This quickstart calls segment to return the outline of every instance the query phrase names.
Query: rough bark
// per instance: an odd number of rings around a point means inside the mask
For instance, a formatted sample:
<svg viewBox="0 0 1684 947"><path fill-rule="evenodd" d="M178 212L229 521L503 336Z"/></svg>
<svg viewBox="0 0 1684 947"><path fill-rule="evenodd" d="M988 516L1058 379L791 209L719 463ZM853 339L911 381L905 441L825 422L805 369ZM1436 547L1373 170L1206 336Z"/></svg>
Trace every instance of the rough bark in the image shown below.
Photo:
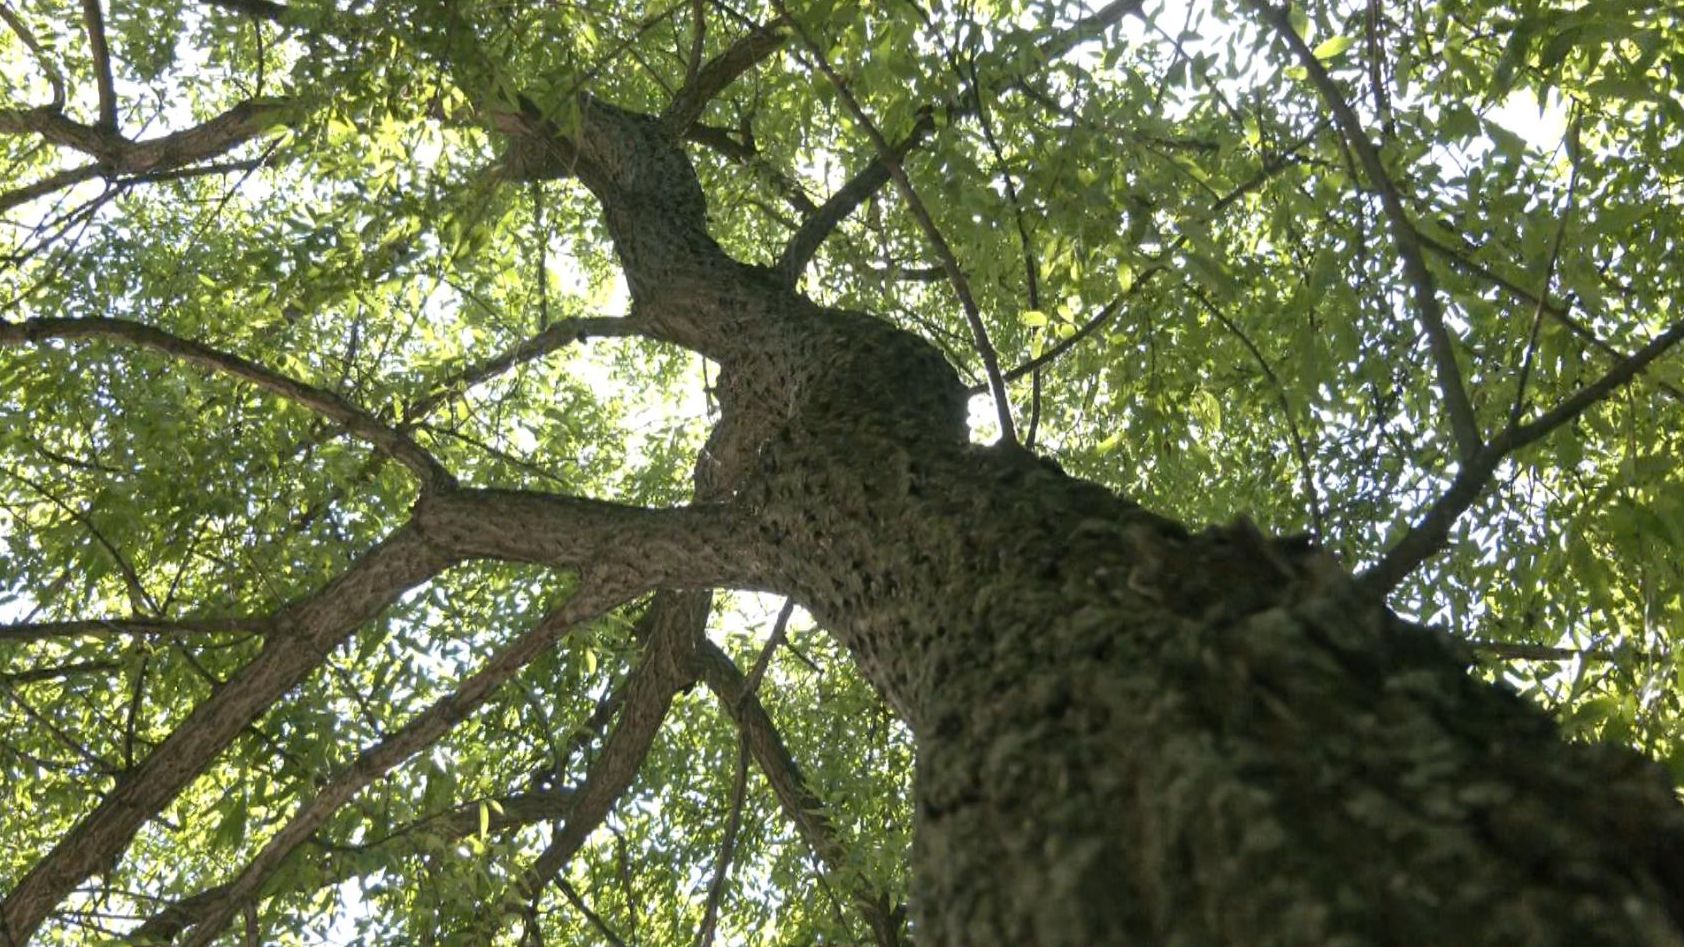
<svg viewBox="0 0 1684 947"><path fill-rule="evenodd" d="M919 742L914 928L926 944L1678 944L1684 905L1684 828L1668 784L1630 752L1565 744L1539 712L1468 677L1466 660L1439 634L1402 624L1328 559L1298 543L1267 540L1246 523L1194 533L1013 447L976 447L965 440L963 388L927 343L860 314L823 309L725 254L707 237L702 196L678 149L652 121L592 102L576 150L579 175L601 200L639 312L657 334L719 360L726 417L765 431L737 499L756 517L769 586L796 597L851 650L865 674L910 724Z"/></svg>
<svg viewBox="0 0 1684 947"><path fill-rule="evenodd" d="M450 563L480 556L547 564L638 587L754 586L791 595L830 628L918 738L914 935L925 945L1625 944L1684 946L1684 819L1668 784L1630 752L1565 744L1539 712L1472 679L1448 639L1397 621L1376 594L1304 544L1266 539L1245 523L1193 533L1020 449L967 442L964 387L933 346L868 315L824 308L793 291L783 274L734 261L708 236L706 198L678 142L706 99L677 106L665 122L586 98L577 132L564 132L532 114L489 114L485 123L511 139L503 172L512 179L575 175L598 197L632 294L638 330L717 360L722 419L698 465L704 505L660 512L519 492L458 490L414 457L427 490L412 520L325 589L265 619L265 649L112 790L0 903L0 944L22 944L76 885L120 855L133 833L358 625ZM178 137L138 143L40 111L0 113L0 134L31 133L118 166L176 160L209 138L235 140L274 125L280 113L253 105ZM574 820L531 872L534 885L553 875L615 795L606 790L572 799ZM395 451L408 449L348 407L318 400L314 408ZM677 656L648 683L659 704L700 669ZM174 352L259 383L267 374L193 350ZM622 721L626 741L653 736L659 714ZM670 604L699 622L706 600L700 590ZM737 72L777 45L770 36L748 46ZM626 785L633 761L602 784Z"/></svg>

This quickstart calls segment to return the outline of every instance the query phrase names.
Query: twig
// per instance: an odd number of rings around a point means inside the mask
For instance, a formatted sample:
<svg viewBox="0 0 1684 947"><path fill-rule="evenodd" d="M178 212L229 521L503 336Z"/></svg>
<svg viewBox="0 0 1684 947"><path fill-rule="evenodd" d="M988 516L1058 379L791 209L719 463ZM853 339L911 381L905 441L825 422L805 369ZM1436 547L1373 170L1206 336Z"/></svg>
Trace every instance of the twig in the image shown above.
<svg viewBox="0 0 1684 947"><path fill-rule="evenodd" d="M61 73L48 56L33 33L19 15L14 12L6 0L0 0L0 17L19 38L35 57L47 79L52 92L52 97L49 107L51 111L62 111L66 102L65 84Z"/></svg>
<svg viewBox="0 0 1684 947"><path fill-rule="evenodd" d="M1565 233L1572 214L1574 197L1579 179L1582 153L1577 145L1577 118L1569 132L1574 142L1570 148L1572 163L1568 184L1545 266L1537 303L1533 315L1519 373L1515 395L1507 421L1511 427L1518 423L1525 409L1525 393L1536 352L1545 308L1557 267Z"/></svg>
<svg viewBox="0 0 1684 947"><path fill-rule="evenodd" d="M707 892L703 919L697 940L697 947L711 947L716 932L719 910L725 889L745 806L749 754L747 738L739 734L735 772L729 805L729 811L721 845L716 861L714 873Z"/></svg>
<svg viewBox="0 0 1684 947"><path fill-rule="evenodd" d="M1326 532L1321 504L1306 443L1300 431L1284 386L1254 341L1198 288L1189 282L1186 287L1199 304L1232 335L1237 339L1253 358L1270 384L1292 443L1312 521L1312 534L1319 544Z"/></svg>

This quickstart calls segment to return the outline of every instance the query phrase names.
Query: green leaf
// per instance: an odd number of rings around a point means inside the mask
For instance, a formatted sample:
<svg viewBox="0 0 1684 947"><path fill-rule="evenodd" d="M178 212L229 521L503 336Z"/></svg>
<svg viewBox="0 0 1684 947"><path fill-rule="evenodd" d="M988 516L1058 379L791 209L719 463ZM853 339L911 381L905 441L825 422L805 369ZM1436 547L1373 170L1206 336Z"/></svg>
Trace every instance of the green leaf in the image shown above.
<svg viewBox="0 0 1684 947"><path fill-rule="evenodd" d="M1313 51L1313 55L1320 60L1329 60L1337 57L1349 49L1355 42L1354 37L1341 35L1329 38L1316 46Z"/></svg>

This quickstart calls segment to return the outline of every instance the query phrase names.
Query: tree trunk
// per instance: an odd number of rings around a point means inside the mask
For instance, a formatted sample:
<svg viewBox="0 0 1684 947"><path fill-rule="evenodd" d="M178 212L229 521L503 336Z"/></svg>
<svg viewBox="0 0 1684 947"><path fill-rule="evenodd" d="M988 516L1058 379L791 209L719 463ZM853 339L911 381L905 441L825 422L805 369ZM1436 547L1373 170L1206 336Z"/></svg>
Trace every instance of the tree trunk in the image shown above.
<svg viewBox="0 0 1684 947"><path fill-rule="evenodd" d="M836 394L813 396L814 414L797 414L762 454L757 503L780 581L852 650L865 673L912 726L919 748L914 914L919 941L932 945L1255 944L1676 944L1684 906L1684 835L1669 787L1650 765L1620 748L1564 745L1549 722L1517 698L1469 679L1466 663L1438 633L1405 625L1362 596L1338 565L1300 543L1267 540L1245 523L1193 534L1013 448L978 448L940 434L940 417L915 421L910 390L956 388L943 377L911 376L908 357L869 356L835 355Z"/></svg>
<svg viewBox="0 0 1684 947"><path fill-rule="evenodd" d="M913 936L930 947L1272 944L1684 944L1684 813L1656 768L1621 748L1564 744L1547 718L1512 695L1474 681L1448 638L1398 621L1331 560L1300 542L1267 539L1245 523L1193 533L1014 447L977 447L966 442L964 388L929 344L867 315L820 308L765 271L730 260L707 235L699 187L680 150L656 122L593 102L570 165L602 201L637 309L660 336L718 360L723 426L711 443L749 445L712 456L758 523L768 586L801 602L852 651L864 673L912 727L919 749Z"/></svg>

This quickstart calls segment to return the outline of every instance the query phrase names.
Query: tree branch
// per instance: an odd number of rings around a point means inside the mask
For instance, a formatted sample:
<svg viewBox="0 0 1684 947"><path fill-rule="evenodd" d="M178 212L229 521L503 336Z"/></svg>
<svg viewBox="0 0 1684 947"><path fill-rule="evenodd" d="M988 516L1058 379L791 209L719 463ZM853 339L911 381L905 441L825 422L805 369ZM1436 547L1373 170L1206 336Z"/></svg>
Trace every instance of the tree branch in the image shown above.
<svg viewBox="0 0 1684 947"><path fill-rule="evenodd" d="M798 22L791 19L791 25L819 69L836 89L838 96L870 139L881 161L916 221L932 245L959 299L972 333L974 346L982 362L995 406L1003 443L1016 445L1017 437L1011 414L1010 402L996 353L965 275L955 255L914 188L892 147L872 121L846 83L830 64L814 39ZM773 0L774 8L785 16L789 16L782 0Z"/></svg>
<svg viewBox="0 0 1684 947"><path fill-rule="evenodd" d="M685 140L704 146L733 162L765 175L784 201L801 215L808 216L818 212L819 208L796 181L763 159L751 139L739 142L728 130L697 122L691 125L685 134Z"/></svg>
<svg viewBox="0 0 1684 947"><path fill-rule="evenodd" d="M83 880L116 858L145 821L160 811L246 727L323 660L327 652L357 626L375 616L403 592L441 570L450 562L412 525L396 531L323 589L280 610L272 620L277 633L270 636L262 652L190 713L182 723L62 838L0 901L0 947L23 947L46 916Z"/></svg>
<svg viewBox="0 0 1684 947"><path fill-rule="evenodd" d="M280 24L285 24L291 11L286 5L265 0L199 0L204 4Z"/></svg>
<svg viewBox="0 0 1684 947"><path fill-rule="evenodd" d="M341 852L360 853L396 847L404 842L414 846L420 836L445 841L456 841L479 832L481 805L489 807L488 832L505 833L536 823L565 817L571 805L571 791L561 790L509 794L494 799L471 801L418 820L369 843L353 846L335 846L311 840L327 850L325 870L317 890L366 873L355 858L336 858ZM124 937L124 942L149 947L168 945L185 930L201 923L211 908L226 900L231 885L224 883L169 903Z"/></svg>
<svg viewBox="0 0 1684 947"><path fill-rule="evenodd" d="M83 19L88 38L96 80L99 116L98 127L114 133L118 130L118 116L110 53L105 30L103 14L99 0L82 0Z"/></svg>
<svg viewBox="0 0 1684 947"><path fill-rule="evenodd" d="M1070 336L1060 340L1037 356L1005 373L1006 380L1015 381L1053 362L1113 319L1123 305L1168 267L1171 255L1189 242L1185 232L1170 243L1152 264L1135 276L1129 287L1086 321ZM1261 187L1281 171L1298 163L1296 152L1321 132L1319 124L1310 134L1293 143L1279 156L1264 163L1257 173L1212 203L1201 219L1208 222L1215 219L1225 210ZM967 391L973 395L986 392L985 386L974 386Z"/></svg>
<svg viewBox="0 0 1684 947"><path fill-rule="evenodd" d="M108 637L163 638L230 633L267 634L272 628L270 617L223 619L194 619L170 620L142 618L70 620L0 624L0 642L23 642L75 637Z"/></svg>
<svg viewBox="0 0 1684 947"><path fill-rule="evenodd" d="M1517 424L1526 407L1525 394L1539 340L1539 335L1545 310L1544 302L1548 299L1562 248L1566 230L1573 211L1573 203L1579 179L1582 153L1578 145L1578 118L1574 116L1568 132L1572 164L1562 208L1558 213L1557 225L1546 262L1537 305L1534 311L1524 351L1515 394L1507 422L1511 426Z"/></svg>
<svg viewBox="0 0 1684 947"><path fill-rule="evenodd" d="M595 337L624 337L640 335L646 330L639 322L629 317L573 318L558 322L496 355L463 369L436 385L432 391L406 406L402 416L406 424L427 415L442 402L515 367L540 358L560 348Z"/></svg>
<svg viewBox="0 0 1684 947"><path fill-rule="evenodd" d="M19 15L14 12L6 0L0 0L0 17L31 52L45 75L52 91L52 99L48 108L53 111L61 111L67 101L64 79L57 67L48 56L36 37Z"/></svg>
<svg viewBox="0 0 1684 947"><path fill-rule="evenodd" d="M782 47L790 36L784 29L788 19L786 14L757 27L694 72L674 97L660 116L661 123L674 138L683 137L705 110L709 103L736 79ZM698 54L703 27L698 4L696 35Z"/></svg>
<svg viewBox="0 0 1684 947"><path fill-rule="evenodd" d="M1425 262L1414 224L1410 221L1397 188L1386 171L1379 152L1327 70L1291 25L1287 6L1271 6L1264 0L1248 0L1291 50L1315 86L1381 199L1427 341L1459 458L1463 464L1472 462L1484 443L1444 318L1434 279Z"/></svg>
<svg viewBox="0 0 1684 947"><path fill-rule="evenodd" d="M48 143L82 152L96 158L109 173L137 174L188 165L219 156L268 130L286 124L296 106L290 100L271 98L247 100L196 126L153 139L133 141L111 129L80 123L51 109L0 110L0 134L38 134Z"/></svg>
<svg viewBox="0 0 1684 947"><path fill-rule="evenodd" d="M759 700L749 688L748 681L729 656L705 638L696 645L701 678L742 733L745 742L787 816L830 874L846 881L852 902L880 947L895 947L900 937L900 911L891 907L883 894L862 889L857 881L845 871L849 859L822 801L807 787L804 777Z"/></svg>
<svg viewBox="0 0 1684 947"><path fill-rule="evenodd" d="M643 656L623 685L625 693L618 720L575 795L573 809L542 852L523 873L513 888L520 899L529 899L541 892L569 861L633 782L677 692L695 681L691 653L705 626L711 603L710 593L660 591L638 623L637 635L644 643Z"/></svg>
<svg viewBox="0 0 1684 947"><path fill-rule="evenodd" d="M142 323L116 318L39 318L0 324L0 345L38 344L44 341L86 338L114 339L168 355L186 362L236 377L329 419L412 470L425 485L448 485L455 480L432 455L421 448L405 433L390 426L335 393L289 378L245 359L169 333Z"/></svg>
<svg viewBox="0 0 1684 947"><path fill-rule="evenodd" d="M104 673L119 670L121 666L118 662L104 661L89 661L50 666L33 667L18 671L0 673L0 683L11 685L29 684L86 674Z"/></svg>
<svg viewBox="0 0 1684 947"><path fill-rule="evenodd" d="M1684 319L1651 340L1648 344L1538 418L1526 423L1512 424L1463 465L1449 487L1376 565L1357 576L1363 588L1378 597L1389 593L1426 560L1446 547L1453 523L1480 497L1502 458L1545 437L1631 381L1651 363L1684 339Z"/></svg>
<svg viewBox="0 0 1684 947"><path fill-rule="evenodd" d="M568 497L510 492L441 490L421 497L412 519L321 590L276 612L263 651L192 711L161 744L55 846L0 903L0 947L21 947L52 909L79 883L120 854L139 827L167 804L247 726L316 667L361 624L375 617L402 593L466 558L493 558L537 563L579 571L581 584L617 587L759 585L748 549L749 528L734 511L719 507L653 510Z"/></svg>
<svg viewBox="0 0 1684 947"><path fill-rule="evenodd" d="M706 894L703 918L697 938L697 947L712 947L717 925L719 910L723 897L742 819L745 802L749 754L746 739L739 739L739 743L727 819L713 875Z"/></svg>
<svg viewBox="0 0 1684 947"><path fill-rule="evenodd" d="M1308 449L1299 427L1284 386L1254 341L1197 287L1188 282L1188 289L1198 303L1232 335L1237 339L1252 357L1268 381L1273 392L1285 426L1288 432L1300 470L1300 478L1311 517L1311 524L1314 538L1319 543L1325 535L1323 513Z"/></svg>
<svg viewBox="0 0 1684 947"><path fill-rule="evenodd" d="M856 208L890 181L891 175L888 165L880 155L867 163L821 205L810 213L784 248L775 266L787 284L793 286L825 240ZM920 115L911 132L890 150L892 160L901 161L934 130L933 113L926 111Z"/></svg>
<svg viewBox="0 0 1684 947"><path fill-rule="evenodd" d="M1592 348L1617 361L1629 358L1630 354L1606 342L1581 320L1573 316L1570 303L1561 303L1532 291L1509 277L1472 258L1470 250L1454 247L1442 242L1430 235L1417 232L1424 248L1442 257L1453 267L1493 284L1523 302L1538 307ZM1684 390L1661 379L1648 379L1651 383L1677 401L1684 402Z"/></svg>
<svg viewBox="0 0 1684 947"><path fill-rule="evenodd" d="M241 905L258 896L273 873L296 848L304 842L357 793L418 752L430 746L479 708L503 683L573 629L648 590L632 586L618 588L586 586L578 590L567 602L499 651L451 694L427 707L389 737L364 751L353 763L319 789L245 866L216 902L208 906L186 942L187 947L209 947Z"/></svg>

